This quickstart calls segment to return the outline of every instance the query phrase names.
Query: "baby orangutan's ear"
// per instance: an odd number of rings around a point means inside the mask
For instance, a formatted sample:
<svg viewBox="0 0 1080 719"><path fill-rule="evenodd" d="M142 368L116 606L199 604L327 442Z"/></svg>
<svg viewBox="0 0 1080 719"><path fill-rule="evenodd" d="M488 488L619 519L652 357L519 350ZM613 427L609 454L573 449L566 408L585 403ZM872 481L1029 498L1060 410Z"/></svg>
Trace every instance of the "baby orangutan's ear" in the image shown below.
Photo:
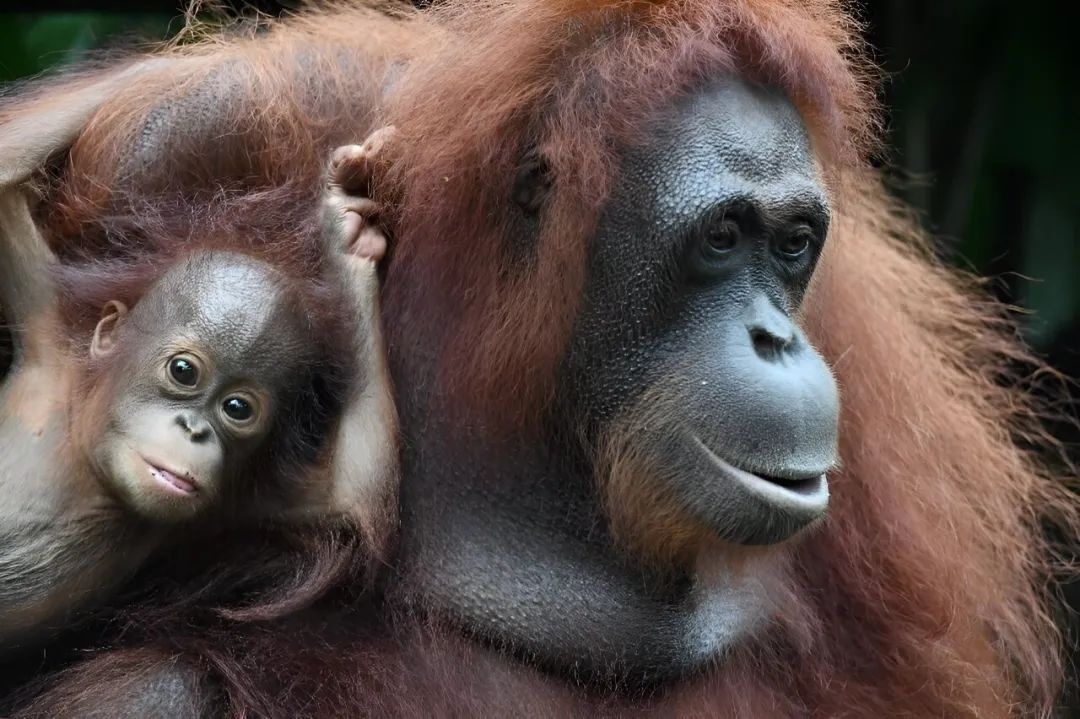
<svg viewBox="0 0 1080 719"><path fill-rule="evenodd" d="M127 316L128 308L124 303L114 300L106 303L102 310L102 315L95 329L91 344L90 351L91 358L98 359L105 357L113 353L118 345L117 335L120 327Z"/></svg>

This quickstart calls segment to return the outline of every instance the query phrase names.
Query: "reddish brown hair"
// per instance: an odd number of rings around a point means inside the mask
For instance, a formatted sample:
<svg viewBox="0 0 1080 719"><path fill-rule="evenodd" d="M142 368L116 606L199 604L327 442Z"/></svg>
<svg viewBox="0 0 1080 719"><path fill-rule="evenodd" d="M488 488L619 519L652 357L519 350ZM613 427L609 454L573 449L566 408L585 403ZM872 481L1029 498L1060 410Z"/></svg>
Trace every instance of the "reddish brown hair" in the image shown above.
<svg viewBox="0 0 1080 719"><path fill-rule="evenodd" d="M404 649L358 643L341 659L297 649L292 667L313 673L281 690L310 712L334 715L345 706L376 711L492 710L513 705L610 714L635 708L746 716L992 716L1049 714L1061 681L1060 638L1046 610L1051 555L1039 528L1045 518L1075 528L1076 502L1019 442L1043 443L1037 410L1009 368L1027 360L1003 311L968 278L940 266L911 217L889 197L865 160L876 139L873 72L864 62L855 24L838 0L460 1L435 9L423 19L379 20L368 9L330 11L281 25L268 38L174 50L200 71L170 71L103 111L72 152L72 162L113 180L149 108L205 77L206 62L239 73L220 123L241 133L235 145L266 177L310 179L330 127L345 127L357 141L375 125L393 122L400 131L395 164L376 190L397 202L391 224L397 238L383 294L393 353L415 351L405 338L436 337L442 388L462 407L505 429L523 429L547 410L585 280L588 238L614 179L620 150L642 140L670 101L716 73L737 72L784 87L806 119L832 195L834 227L804 309L805 328L834 369L842 390L842 469L833 477L830 517L820 530L774 560L790 574L772 584L778 620L701 677L647 700L592 696L450 639L407 641ZM523 235L508 197L523 156L534 150L543 154L556 181L532 261L514 265L506 246ZM390 95L365 84L365 120L357 122L347 100L353 80L340 54L367 58L369 40ZM213 649L214 665L234 686L234 701L273 714L276 709L243 685L259 670ZM100 188L109 181L70 178L70 217L101 212ZM257 636L246 647L280 654L279 679L289 671L282 639ZM429 327L425 309L455 307L459 320L450 327ZM163 156L169 167L188 161L172 150ZM389 70L396 59L412 60L399 76ZM308 108L323 91L335 101Z"/></svg>
<svg viewBox="0 0 1080 719"><path fill-rule="evenodd" d="M660 109L710 76L731 71L783 87L807 122L833 198L834 228L804 311L808 333L835 369L843 395L841 469L835 479L828 523L791 553L792 576L778 590L779 627L723 663L686 701L704 714L724 706L747 715L838 715L985 716L1049 712L1061 680L1060 638L1047 612L1045 589L1052 559L1039 525L1047 516L1075 527L1075 501L1017 441L1042 436L1036 411L1010 371L1018 359L1032 367L1002 310L965 277L939 265L910 215L891 200L864 159L875 147L874 71L864 63L857 24L834 1L566 2L450 3L432 20L449 29L405 75L387 116L402 132L404 149L394 179L400 192L397 257L389 277L389 315L414 317L415 292L392 282L398 272L431 289L438 302L458 303L461 324L449 333L443 360L444 383L459 402L518 427L541 415L554 393L555 376L582 293L590 233L612 183L619 151L645 138ZM520 234L508 196L523 155L534 147L546 157L555 181L534 261L524 272L506 270L507 243Z"/></svg>
<svg viewBox="0 0 1080 719"><path fill-rule="evenodd" d="M463 323L444 360L457 400L519 427L542 414L553 396L555 376L583 288L589 234L612 183L619 151L646 138L658 111L716 73L741 73L782 87L794 99L807 121L830 176L856 163L873 141L872 93L863 80L868 68L854 65L850 54L859 47L855 24L828 2L584 2L568 0L542 3L450 3L436 11L435 23L448 30L432 39L422 61L412 63L390 101L386 120L401 131L402 157L387 187L400 193L397 262L405 274L459 305ZM535 252L535 264L525 273L490 270L512 251L507 246L525 233L508 198L524 156L534 150L543 155L555 180ZM518 399L508 408L506 395ZM437 242L428 236L439 227Z"/></svg>

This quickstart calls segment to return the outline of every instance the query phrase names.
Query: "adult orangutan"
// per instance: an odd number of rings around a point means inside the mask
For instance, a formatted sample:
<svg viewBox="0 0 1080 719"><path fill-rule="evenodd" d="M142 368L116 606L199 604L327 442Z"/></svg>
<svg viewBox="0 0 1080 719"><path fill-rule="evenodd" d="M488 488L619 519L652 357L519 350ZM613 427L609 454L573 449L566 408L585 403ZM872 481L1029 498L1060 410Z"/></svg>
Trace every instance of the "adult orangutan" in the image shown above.
<svg viewBox="0 0 1080 719"><path fill-rule="evenodd" d="M137 627L54 677L20 709L23 716L106 716L133 711L174 716L708 715L713 716L1004 716L1048 713L1060 682L1059 643L1042 594L1049 563L1038 522L1075 517L1073 501L1016 443L1040 435L1030 401L1003 373L1020 356L1002 310L934 260L920 234L865 162L874 142L873 74L861 57L853 21L831 0L460 2L416 14L339 9L289 21L260 38L167 52L139 86L123 89L91 119L46 192L57 212L40 216L56 246L108 253L140 241L79 235L85 223L163 188L238 187L257 205L264 179L314 186L321 143L393 123L399 135L373 188L392 238L382 303L404 443L401 542L377 592L349 601L327 601L281 623L194 621L185 596L214 579L197 575L173 593L129 610ZM33 97L9 109L9 122L36 110Z"/></svg>

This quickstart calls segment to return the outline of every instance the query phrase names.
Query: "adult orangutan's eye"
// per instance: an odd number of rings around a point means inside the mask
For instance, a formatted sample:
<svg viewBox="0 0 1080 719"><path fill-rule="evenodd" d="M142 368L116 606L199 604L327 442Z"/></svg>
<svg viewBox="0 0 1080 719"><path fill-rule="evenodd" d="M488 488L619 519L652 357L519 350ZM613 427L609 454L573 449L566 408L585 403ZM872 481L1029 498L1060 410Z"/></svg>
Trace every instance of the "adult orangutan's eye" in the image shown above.
<svg viewBox="0 0 1080 719"><path fill-rule="evenodd" d="M739 238L739 226L732 220L723 220L711 229L706 236L704 250L707 256L719 258L729 253L736 248Z"/></svg>
<svg viewBox="0 0 1080 719"><path fill-rule="evenodd" d="M785 257L789 259L794 259L799 257L805 253L810 247L813 241L813 237L809 230L802 230L789 235L781 241L778 247L779 252Z"/></svg>

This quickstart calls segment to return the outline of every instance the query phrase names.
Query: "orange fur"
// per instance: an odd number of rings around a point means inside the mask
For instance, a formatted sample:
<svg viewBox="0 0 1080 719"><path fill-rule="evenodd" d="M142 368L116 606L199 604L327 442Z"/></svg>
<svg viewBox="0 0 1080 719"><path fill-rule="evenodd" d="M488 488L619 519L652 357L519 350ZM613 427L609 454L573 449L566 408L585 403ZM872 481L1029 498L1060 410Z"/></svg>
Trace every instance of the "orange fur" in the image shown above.
<svg viewBox="0 0 1080 719"><path fill-rule="evenodd" d="M518 427L543 414L583 288L587 238L613 180L617 151L646 137L656 112L703 77L733 71L781 85L805 117L831 190L835 225L804 313L810 337L834 367L843 397L841 462L828 523L796 551L789 593L800 603L781 613L780 625L809 638L799 668L798 697L819 715L985 716L1049 712L1060 681L1060 638L1048 616L1045 589L1051 558L1039 525L1047 516L1075 528L1076 501L1016 443L1039 432L1028 398L1008 375L1010 361L1025 357L1000 309L960 275L942 267L926 248L926 240L863 161L875 145L874 73L862 61L856 26L835 2L568 2L450 4L437 19L451 29L428 61L414 63L389 116L413 147L398 168L401 196L397 272L419 272L461 308L462 325L448 333L444 382L458 401L483 408L494 425L508 418ZM519 274L491 271L514 230L504 199L521 153L531 145L543 150L557 179L534 265ZM660 500L648 478L618 476L605 480L617 535L659 557L684 557L702 534L684 519L660 510L643 523L642 505ZM724 660L718 675L786 685L788 667L746 667ZM621 460L637 474L631 441L605 460L618 473ZM390 293L389 313L410 306ZM429 227L447 228L431 239Z"/></svg>
<svg viewBox="0 0 1080 719"><path fill-rule="evenodd" d="M719 72L740 72L783 87L804 113L831 176L859 159L873 141L872 91L862 78L870 71L848 59L858 44L853 23L830 2L564 2L448 3L434 18L445 29L403 75L400 91L390 98L387 121L397 126L405 152L388 183L399 195L398 251L410 273L423 272L426 280L461 300L465 322L446 357L448 378L458 401L481 408L516 427L536 419L552 398L556 367L564 351L583 285L587 237L610 188L618 149L643 140L657 111L703 78ZM524 276L487 269L506 252L506 238L521 232L505 199L523 154L532 148L541 150L557 180L539 242L535 266ZM459 262L463 248L488 262ZM437 242L425 241L431 227L443 228ZM518 398L511 408L502 400L508 393ZM536 312L544 321L519 321ZM486 358L482 365L468 360L477 354Z"/></svg>

